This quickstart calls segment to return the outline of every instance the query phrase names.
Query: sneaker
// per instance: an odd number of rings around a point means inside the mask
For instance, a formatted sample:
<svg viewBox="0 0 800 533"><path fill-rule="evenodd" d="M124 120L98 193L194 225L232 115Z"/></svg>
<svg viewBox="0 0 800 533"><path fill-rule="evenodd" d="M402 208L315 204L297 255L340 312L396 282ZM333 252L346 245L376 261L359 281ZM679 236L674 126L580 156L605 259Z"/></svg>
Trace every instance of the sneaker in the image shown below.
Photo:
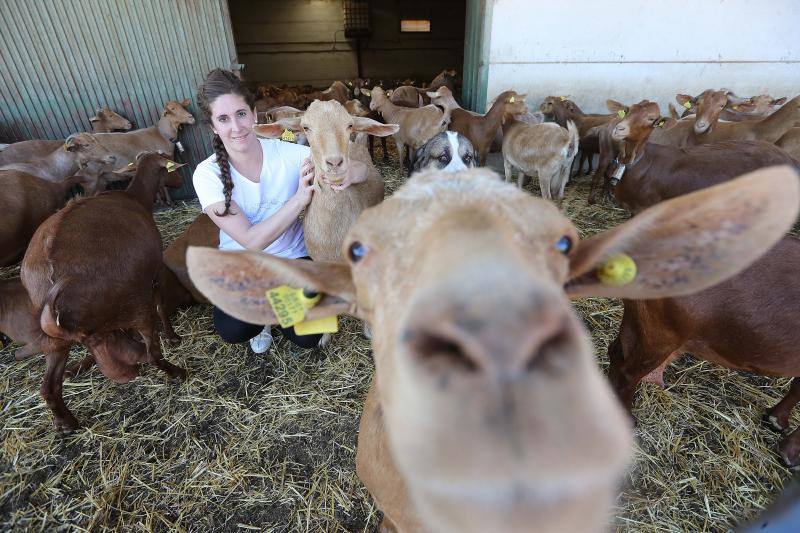
<svg viewBox="0 0 800 533"><path fill-rule="evenodd" d="M266 326L258 335L249 340L252 351L258 354L267 352L273 340L270 326Z"/></svg>

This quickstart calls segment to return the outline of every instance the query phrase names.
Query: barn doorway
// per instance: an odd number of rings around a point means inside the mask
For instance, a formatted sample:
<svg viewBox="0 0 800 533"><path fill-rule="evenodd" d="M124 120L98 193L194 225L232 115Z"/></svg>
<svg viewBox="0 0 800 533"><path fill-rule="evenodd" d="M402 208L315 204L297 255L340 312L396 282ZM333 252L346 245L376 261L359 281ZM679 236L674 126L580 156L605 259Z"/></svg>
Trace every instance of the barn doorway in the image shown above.
<svg viewBox="0 0 800 533"><path fill-rule="evenodd" d="M417 85L430 81L443 69L455 69L462 74L464 64L467 0L440 0L433 2L416 0L229 0L229 8L239 63L245 64L244 75L251 84L267 84L311 85L321 88L327 87L334 81L361 77L373 79L413 79Z"/></svg>

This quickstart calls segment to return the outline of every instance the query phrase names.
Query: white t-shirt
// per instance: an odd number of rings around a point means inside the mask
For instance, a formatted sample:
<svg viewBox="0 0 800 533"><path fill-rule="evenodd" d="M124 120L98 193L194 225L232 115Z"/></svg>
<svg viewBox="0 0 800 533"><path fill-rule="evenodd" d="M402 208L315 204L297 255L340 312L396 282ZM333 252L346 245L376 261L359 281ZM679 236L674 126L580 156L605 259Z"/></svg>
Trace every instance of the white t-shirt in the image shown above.
<svg viewBox="0 0 800 533"><path fill-rule="evenodd" d="M263 161L259 183L254 183L242 175L230 164L230 171L233 184L232 199L243 212L251 224L256 224L272 216L296 193L302 161L311 155L310 147L286 142L275 139L259 139L263 152ZM216 155L212 155L197 165L193 175L193 184L202 208L205 213L208 206L225 200L219 167L216 162ZM262 251L279 257L296 258L308 256L304 241L304 235L301 221L297 219L272 243ZM219 250L241 250L245 248L220 229L220 239Z"/></svg>

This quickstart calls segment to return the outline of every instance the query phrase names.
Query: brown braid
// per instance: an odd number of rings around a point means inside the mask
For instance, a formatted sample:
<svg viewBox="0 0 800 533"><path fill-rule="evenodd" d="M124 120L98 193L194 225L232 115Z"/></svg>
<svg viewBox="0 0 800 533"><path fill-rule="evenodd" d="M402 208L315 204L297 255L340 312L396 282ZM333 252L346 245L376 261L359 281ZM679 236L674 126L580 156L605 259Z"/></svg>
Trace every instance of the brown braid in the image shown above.
<svg viewBox="0 0 800 533"><path fill-rule="evenodd" d="M203 113L205 122L211 126L211 104L220 96L227 94L235 94L242 97L250 109L254 109L256 98L233 72L221 69L215 69L210 71L198 89L197 99L198 105ZM218 216L225 216L231 213L230 208L233 185L227 151L222 140L218 135L214 134L212 138L212 145L220 171L220 178L223 184L223 189L225 197L225 210L221 213L214 212Z"/></svg>
<svg viewBox="0 0 800 533"><path fill-rule="evenodd" d="M229 214L235 214L230 211L231 200L233 185L227 151L220 137L215 134L212 138L212 144L216 157L216 161L220 171L220 178L223 184L223 190L225 197L225 210L221 213L215 211L216 216L225 216Z"/></svg>

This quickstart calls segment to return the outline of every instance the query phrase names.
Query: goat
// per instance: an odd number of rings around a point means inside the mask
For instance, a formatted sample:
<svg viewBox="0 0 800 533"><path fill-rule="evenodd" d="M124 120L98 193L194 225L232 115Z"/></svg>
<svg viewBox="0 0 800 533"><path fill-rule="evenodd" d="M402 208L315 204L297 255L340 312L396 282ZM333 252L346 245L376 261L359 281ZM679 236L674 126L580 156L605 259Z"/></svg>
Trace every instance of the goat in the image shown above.
<svg viewBox="0 0 800 533"><path fill-rule="evenodd" d="M170 340L178 340L162 307L159 314L159 283L162 272L161 238L152 216L152 206L160 182L167 179L167 171L175 168L176 164L159 154L147 153L138 157L136 174L126 191L109 191L91 197L74 200L39 226L30 242L22 263L20 274L45 336L41 344L48 364L40 393L54 415L54 425L58 431L73 431L80 424L63 402L62 391L65 366L72 343L82 343L91 353L78 367L83 368L95 363L106 377L118 383L130 382L138 373L138 362L150 362L172 377L185 377L185 370L169 363L162 356L158 332L158 315Z"/></svg>
<svg viewBox="0 0 800 533"><path fill-rule="evenodd" d="M527 108L524 103L525 94L519 94L513 91L505 91L499 95L490 109L484 116L476 115L460 108L451 109L451 121L447 129L459 132L469 139L477 151L479 158L479 165L484 166L493 140L498 130L514 115L527 113Z"/></svg>
<svg viewBox="0 0 800 533"><path fill-rule="evenodd" d="M363 210L382 201L384 194L384 181L370 159L365 144L350 141L350 134L361 132L379 136L390 135L397 132L398 126L394 124L381 124L367 118L352 116L336 101L314 101L301 116L281 120L271 124L255 125L256 133L264 137L279 137L286 127L296 133L304 132L308 138L315 167L314 194L303 219L305 242L310 256L315 260L331 261L340 259L341 245L347 231ZM338 192L322 181L325 176L332 183L338 183L350 167L350 160L360 161L367 166L367 179L361 183L354 184Z"/></svg>
<svg viewBox="0 0 800 533"><path fill-rule="evenodd" d="M450 121L450 114L442 111L434 105L430 105L419 108L404 108L391 103L382 89L376 86L372 91L367 93L371 97L370 109L379 112L388 123L397 124L400 128L394 136L395 143L397 147L399 162L399 173L403 175L403 167L407 146L409 151L410 167L414 165L413 156L414 152L436 134L446 130Z"/></svg>
<svg viewBox="0 0 800 533"><path fill-rule="evenodd" d="M794 222L800 200L798 176L780 169L734 181L660 204L613 229L579 243L577 231L552 203L527 195L483 168L451 174L434 171L414 175L389 199L363 213L343 244L344 260L332 263L282 259L255 252L225 252L204 248L187 250L189 274L202 293L226 312L250 323L277 323L264 292L283 284L319 292L321 300L307 315L308 320L345 312L371 322L376 374L361 417L356 463L357 473L384 514L382 529L390 531L531 531L601 531L617 493L617 483L627 462L632 439L628 423L594 361L589 336L569 304L568 297L666 298L702 290L741 271L771 247ZM616 280L597 276L621 253L637 265L637 275ZM697 245L702 234L715 238Z"/></svg>
<svg viewBox="0 0 800 533"><path fill-rule="evenodd" d="M0 280L0 332L6 335L13 341L23 345L14 352L15 360L21 360L32 355L42 352L41 343L44 335L39 325L38 317L35 313L29 297L19 278Z"/></svg>
<svg viewBox="0 0 800 533"><path fill-rule="evenodd" d="M74 175L78 170L90 161L100 161L111 164L116 163L117 157L102 144L97 136L89 133L76 133L67 138L65 142L59 144L62 149L55 150L46 155L23 162L10 164L0 167L0 177L8 171L20 171L48 181L59 182L70 176Z"/></svg>
<svg viewBox="0 0 800 533"><path fill-rule="evenodd" d="M538 175L543 198L560 202L563 197L565 187L568 181L573 160L577 152L579 140L577 128L572 121L568 121L566 129L554 123L528 124L511 118L504 126L504 133L502 149L506 181L512 180L512 168L519 168L518 187L522 188L525 175Z"/></svg>

